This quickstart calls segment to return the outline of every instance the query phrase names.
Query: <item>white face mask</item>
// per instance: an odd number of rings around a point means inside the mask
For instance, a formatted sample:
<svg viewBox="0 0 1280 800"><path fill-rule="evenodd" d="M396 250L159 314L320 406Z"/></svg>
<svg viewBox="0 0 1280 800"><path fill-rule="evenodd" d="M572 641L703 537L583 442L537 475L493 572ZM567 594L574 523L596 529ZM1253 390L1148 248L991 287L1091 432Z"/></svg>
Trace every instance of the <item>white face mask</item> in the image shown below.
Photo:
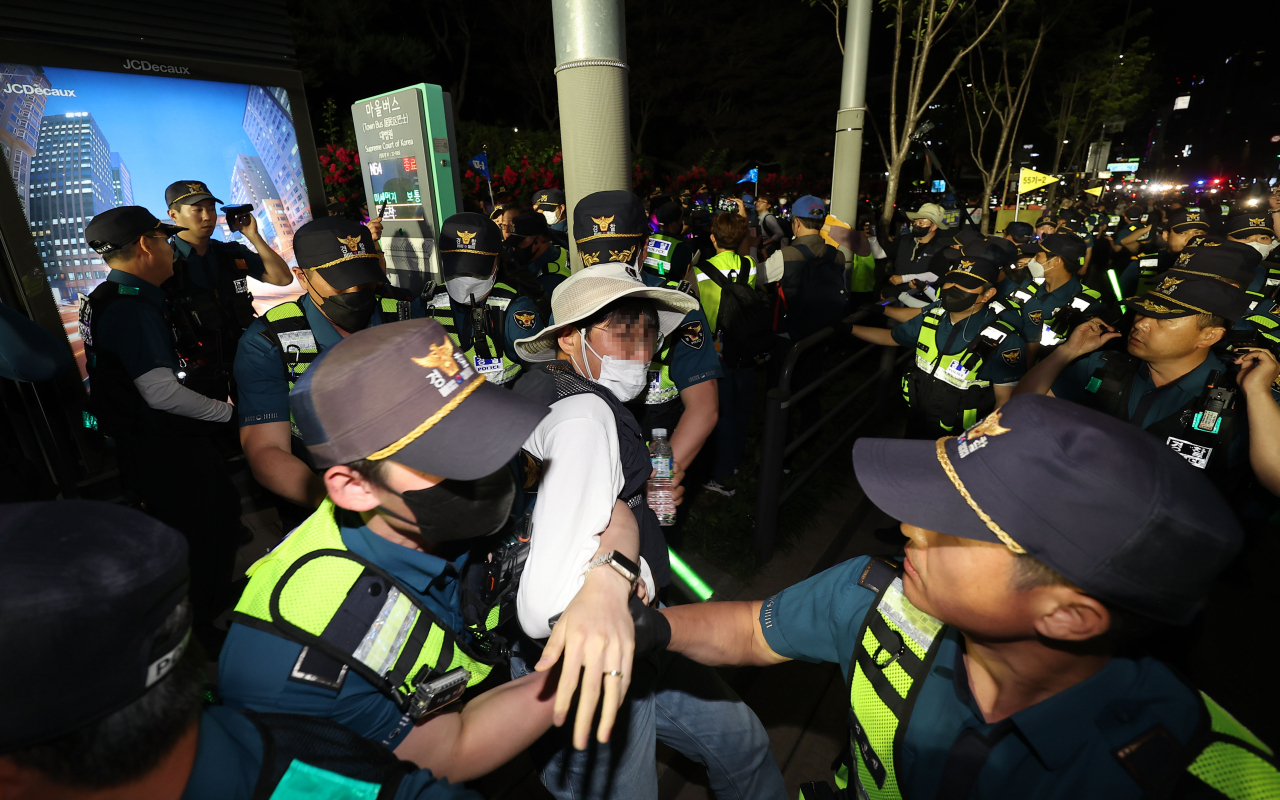
<svg viewBox="0 0 1280 800"><path fill-rule="evenodd" d="M544 210L540 213L545 217L548 224L553 225L559 221L557 212L553 210L549 211Z"/></svg>
<svg viewBox="0 0 1280 800"><path fill-rule="evenodd" d="M469 276L456 276L446 280L446 286L449 296L456 302L463 304L470 304L473 297L477 303L484 299L496 284L496 273L485 280Z"/></svg>
<svg viewBox="0 0 1280 800"><path fill-rule="evenodd" d="M1246 244L1261 254L1264 259L1276 248L1277 244L1273 239L1273 242L1269 244L1265 244L1260 242L1246 242Z"/></svg>
<svg viewBox="0 0 1280 800"><path fill-rule="evenodd" d="M601 360L600 375L593 378L587 370L579 367L585 377L606 388L621 402L628 402L639 396L644 390L647 384L647 374L648 362L615 359L610 356L601 356L587 343L587 329L579 329L583 352L584 366L587 362L586 353L588 349ZM574 365L578 366L575 358Z"/></svg>
<svg viewBox="0 0 1280 800"><path fill-rule="evenodd" d="M1045 273L1044 264L1034 257L1028 263L1027 267L1032 277L1036 279L1042 279Z"/></svg>

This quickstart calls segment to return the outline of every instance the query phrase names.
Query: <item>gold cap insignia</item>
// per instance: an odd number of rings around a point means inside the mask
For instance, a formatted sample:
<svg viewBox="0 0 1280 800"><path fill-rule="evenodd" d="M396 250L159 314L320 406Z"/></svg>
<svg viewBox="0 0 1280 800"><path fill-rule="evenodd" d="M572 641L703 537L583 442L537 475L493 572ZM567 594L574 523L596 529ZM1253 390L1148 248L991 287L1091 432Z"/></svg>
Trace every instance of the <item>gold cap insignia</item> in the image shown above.
<svg viewBox="0 0 1280 800"><path fill-rule="evenodd" d="M1196 213L1190 213L1186 214L1186 221L1200 221L1200 213Z"/></svg>
<svg viewBox="0 0 1280 800"><path fill-rule="evenodd" d="M1171 292L1174 288L1185 280L1170 276L1164 278L1157 288L1156 291L1167 293Z"/></svg>
<svg viewBox="0 0 1280 800"><path fill-rule="evenodd" d="M607 217L591 218L600 231L606 231L613 222L616 216L615 214Z"/></svg>
<svg viewBox="0 0 1280 800"><path fill-rule="evenodd" d="M632 247L621 251L613 250L609 250L610 258L608 259L612 262L618 262L629 263L634 256L638 245L633 245Z"/></svg>
<svg viewBox="0 0 1280 800"><path fill-rule="evenodd" d="M338 241L352 253L358 253L360 250L361 241L359 235L351 235L353 236L341 237L336 237Z"/></svg>
<svg viewBox="0 0 1280 800"><path fill-rule="evenodd" d="M1264 218L1249 218L1249 224L1253 226L1257 226L1261 227L1264 223Z"/></svg>
<svg viewBox="0 0 1280 800"><path fill-rule="evenodd" d="M453 344L447 337L443 345L430 345L430 355L420 358L412 358L413 363L427 369L436 368L444 372L446 376L453 377L458 373L459 369L457 364L453 357Z"/></svg>
<svg viewBox="0 0 1280 800"><path fill-rule="evenodd" d="M549 195L545 193L540 196L538 202L543 203L548 202Z"/></svg>
<svg viewBox="0 0 1280 800"><path fill-rule="evenodd" d="M970 440L982 436L997 436L1011 431L1011 429L1000 426L1001 412L997 410L990 414L980 422L966 432L964 438Z"/></svg>
<svg viewBox="0 0 1280 800"><path fill-rule="evenodd" d="M472 241L477 235L479 231L468 231L458 230L457 236L463 246L470 246Z"/></svg>
<svg viewBox="0 0 1280 800"><path fill-rule="evenodd" d="M208 192L207 187L202 183L197 182L195 183L187 183L186 185L190 192Z"/></svg>
<svg viewBox="0 0 1280 800"><path fill-rule="evenodd" d="M975 261L968 261L962 259L959 263L957 270L958 271L968 272L975 265Z"/></svg>
<svg viewBox="0 0 1280 800"><path fill-rule="evenodd" d="M1179 255L1176 266L1183 266L1187 264L1191 259L1193 254L1190 252L1184 252Z"/></svg>
<svg viewBox="0 0 1280 800"><path fill-rule="evenodd" d="M592 266L600 262L600 258L599 254L586 252L581 252L580 254L584 267Z"/></svg>

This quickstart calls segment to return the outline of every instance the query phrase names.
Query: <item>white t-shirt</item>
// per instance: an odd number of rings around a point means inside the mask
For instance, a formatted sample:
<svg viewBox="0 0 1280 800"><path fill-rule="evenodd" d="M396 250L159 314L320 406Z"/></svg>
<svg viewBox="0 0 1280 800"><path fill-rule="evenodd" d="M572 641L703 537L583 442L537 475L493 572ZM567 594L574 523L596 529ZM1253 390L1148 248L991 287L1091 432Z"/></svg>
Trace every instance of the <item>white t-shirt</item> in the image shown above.
<svg viewBox="0 0 1280 800"><path fill-rule="evenodd" d="M615 416L607 403L593 394L579 394L557 401L525 442L524 449L543 462L537 502L533 511L530 549L518 590L517 607L520 624L527 635L538 640L550 636L547 619L563 611L584 583L584 569L599 548L600 535L608 526L615 502L624 485ZM654 597L652 572L642 558L641 569L650 597Z"/></svg>

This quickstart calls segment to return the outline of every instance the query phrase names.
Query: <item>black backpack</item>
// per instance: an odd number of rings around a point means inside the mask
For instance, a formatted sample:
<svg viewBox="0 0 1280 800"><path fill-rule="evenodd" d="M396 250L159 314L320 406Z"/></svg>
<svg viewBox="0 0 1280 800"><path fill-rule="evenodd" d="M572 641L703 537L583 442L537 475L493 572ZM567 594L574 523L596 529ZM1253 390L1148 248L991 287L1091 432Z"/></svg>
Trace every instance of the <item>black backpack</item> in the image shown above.
<svg viewBox="0 0 1280 800"><path fill-rule="evenodd" d="M828 247L821 256L815 256L807 246L792 244L794 248L806 259L791 287L781 293L793 341L798 341L838 321L847 313L849 302L843 266L837 264L832 256L836 248Z"/></svg>
<svg viewBox="0 0 1280 800"><path fill-rule="evenodd" d="M748 264L740 254L736 280L731 280L720 270L706 262L698 261L697 266L722 290L715 332L721 343L720 355L725 366L732 368L749 367L761 362L774 346L774 337L769 309L763 297L748 284Z"/></svg>

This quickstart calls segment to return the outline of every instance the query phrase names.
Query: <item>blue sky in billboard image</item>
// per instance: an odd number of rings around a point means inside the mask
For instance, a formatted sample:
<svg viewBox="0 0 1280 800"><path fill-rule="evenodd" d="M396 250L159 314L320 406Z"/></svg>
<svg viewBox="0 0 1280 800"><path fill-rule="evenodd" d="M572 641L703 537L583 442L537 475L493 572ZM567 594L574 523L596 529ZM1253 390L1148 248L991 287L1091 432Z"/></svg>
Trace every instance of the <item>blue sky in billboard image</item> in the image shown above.
<svg viewBox="0 0 1280 800"><path fill-rule="evenodd" d="M172 182L185 179L203 180L217 197L230 202L230 176L237 154L257 152L244 131L243 122L248 85L58 68L44 68L52 87L74 89L77 97L48 97L45 115L90 111L114 152L120 153L131 175L135 203L144 206L163 219L165 215L164 189Z"/></svg>

